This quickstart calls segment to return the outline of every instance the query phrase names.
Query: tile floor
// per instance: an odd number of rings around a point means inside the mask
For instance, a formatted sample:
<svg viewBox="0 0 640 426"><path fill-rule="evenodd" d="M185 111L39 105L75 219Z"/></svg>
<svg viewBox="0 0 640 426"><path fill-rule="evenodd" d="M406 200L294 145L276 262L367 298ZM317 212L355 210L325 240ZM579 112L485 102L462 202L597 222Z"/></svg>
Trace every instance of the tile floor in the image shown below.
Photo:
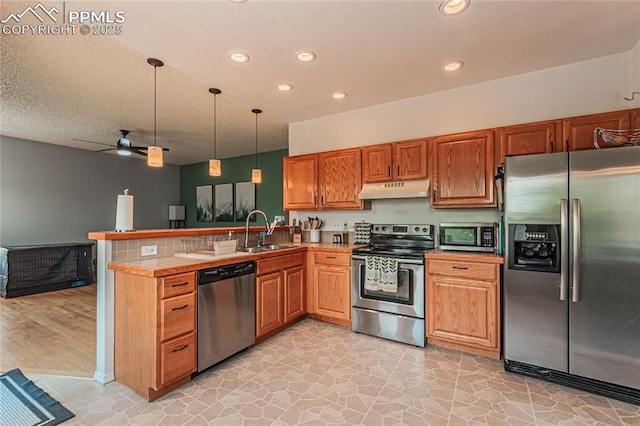
<svg viewBox="0 0 640 426"><path fill-rule="evenodd" d="M198 376L188 385L152 403L146 401L125 387L115 382L103 386L89 379L27 374L31 379L77 415L66 424L91 425L340 425L352 424L383 425L640 425L640 407L530 378L504 372L501 362L431 347L423 349L358 334L337 326L306 319L277 336L218 365Z"/></svg>

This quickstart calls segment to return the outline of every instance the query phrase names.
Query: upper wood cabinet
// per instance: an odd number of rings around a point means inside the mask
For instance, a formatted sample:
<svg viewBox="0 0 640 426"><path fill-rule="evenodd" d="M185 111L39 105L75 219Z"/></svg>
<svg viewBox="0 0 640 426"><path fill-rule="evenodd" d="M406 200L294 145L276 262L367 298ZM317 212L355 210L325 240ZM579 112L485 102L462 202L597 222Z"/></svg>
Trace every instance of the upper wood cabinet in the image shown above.
<svg viewBox="0 0 640 426"><path fill-rule="evenodd" d="M565 151L573 151L595 149L593 141L593 133L596 127L600 127L606 129L627 129L631 128L631 122L632 110L625 110L606 113L595 114L569 118L563 120L563 139L565 142ZM599 145L602 149L610 147L599 140Z"/></svg>
<svg viewBox="0 0 640 426"><path fill-rule="evenodd" d="M284 187L283 194L284 210L309 210L316 209L318 205L318 158L317 154L310 154L308 155L285 157L283 160L283 183Z"/></svg>
<svg viewBox="0 0 640 426"><path fill-rule="evenodd" d="M362 148L363 163L363 183L384 182L394 180L407 180L427 178L427 139L416 139L388 144L384 144L368 146Z"/></svg>
<svg viewBox="0 0 640 426"><path fill-rule="evenodd" d="M506 155L525 155L532 154L551 153L557 151L562 151L562 144L558 142L558 137L561 133L561 122L557 120L510 126L498 129L498 148L497 165L504 165Z"/></svg>
<svg viewBox="0 0 640 426"><path fill-rule="evenodd" d="M319 208L324 209L363 209L363 201L357 198L362 187L361 170L362 170L361 157L361 150L357 148L320 153L319 156L319 167L320 199Z"/></svg>
<svg viewBox="0 0 640 426"><path fill-rule="evenodd" d="M360 148L354 148L299 156L285 157L283 161L283 198L285 210L317 210L363 209L365 204L362 200L358 199L358 195L362 187L362 156Z"/></svg>
<svg viewBox="0 0 640 426"><path fill-rule="evenodd" d="M431 151L432 163L432 171L431 175L432 189L431 207L496 207L494 184L495 154L493 129L479 131L440 136L433 139Z"/></svg>

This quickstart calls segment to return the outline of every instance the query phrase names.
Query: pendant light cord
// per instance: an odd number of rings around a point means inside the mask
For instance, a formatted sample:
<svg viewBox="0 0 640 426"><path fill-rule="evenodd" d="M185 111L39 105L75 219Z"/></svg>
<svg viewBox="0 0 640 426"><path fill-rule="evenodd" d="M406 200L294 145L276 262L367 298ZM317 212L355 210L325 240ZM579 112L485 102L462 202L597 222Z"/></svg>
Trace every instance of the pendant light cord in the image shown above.
<svg viewBox="0 0 640 426"><path fill-rule="evenodd" d="M154 65L154 146L157 146L156 140L157 136L157 65Z"/></svg>
<svg viewBox="0 0 640 426"><path fill-rule="evenodd" d="M213 125L214 135L214 143L213 158L215 159L217 158L216 153L216 149L217 129L217 100L216 102L217 95L218 94L214 93L214 121Z"/></svg>
<svg viewBox="0 0 640 426"><path fill-rule="evenodd" d="M258 114L256 111L255 116L255 122L256 120L255 129L255 166L256 170L258 167Z"/></svg>

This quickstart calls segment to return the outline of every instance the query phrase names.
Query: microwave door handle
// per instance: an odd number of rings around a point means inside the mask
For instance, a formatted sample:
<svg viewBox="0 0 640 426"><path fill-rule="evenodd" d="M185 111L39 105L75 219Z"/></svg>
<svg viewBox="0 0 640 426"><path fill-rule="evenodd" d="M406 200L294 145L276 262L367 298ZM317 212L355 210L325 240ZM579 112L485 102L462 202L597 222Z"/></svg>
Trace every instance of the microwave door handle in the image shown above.
<svg viewBox="0 0 640 426"><path fill-rule="evenodd" d="M561 215L561 234L560 241L561 239L560 248L561 255L560 276L560 301L566 301L568 296L568 237L569 239L568 228L569 215L568 208L568 199L561 199L560 202L561 207L560 211Z"/></svg>

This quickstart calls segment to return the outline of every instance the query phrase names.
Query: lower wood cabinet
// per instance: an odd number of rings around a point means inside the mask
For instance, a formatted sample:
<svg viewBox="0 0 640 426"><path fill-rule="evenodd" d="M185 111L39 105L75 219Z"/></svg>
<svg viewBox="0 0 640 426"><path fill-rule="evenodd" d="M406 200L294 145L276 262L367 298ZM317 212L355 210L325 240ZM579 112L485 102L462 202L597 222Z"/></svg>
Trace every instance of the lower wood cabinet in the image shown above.
<svg viewBox="0 0 640 426"><path fill-rule="evenodd" d="M304 253L293 254L264 259L257 261L256 284L256 337L262 337L286 324L295 320L306 313L305 296Z"/></svg>
<svg viewBox="0 0 640 426"><path fill-rule="evenodd" d="M115 358L114 363L115 379L133 390L147 400L151 401L190 381L191 375L197 368L197 338L196 319L197 311L196 280L195 272L179 274L158 278L142 276L115 271Z"/></svg>
<svg viewBox="0 0 640 426"><path fill-rule="evenodd" d="M311 295L310 312L331 322L347 326L351 326L351 257L349 253L337 253L333 251L315 251L309 253L310 259L309 263L311 282L310 291Z"/></svg>
<svg viewBox="0 0 640 426"><path fill-rule="evenodd" d="M500 358L500 265L495 263L486 263L473 261L476 257L470 255L468 260L439 260L427 259L427 293L426 297L427 317L427 337L428 343L498 359Z"/></svg>

